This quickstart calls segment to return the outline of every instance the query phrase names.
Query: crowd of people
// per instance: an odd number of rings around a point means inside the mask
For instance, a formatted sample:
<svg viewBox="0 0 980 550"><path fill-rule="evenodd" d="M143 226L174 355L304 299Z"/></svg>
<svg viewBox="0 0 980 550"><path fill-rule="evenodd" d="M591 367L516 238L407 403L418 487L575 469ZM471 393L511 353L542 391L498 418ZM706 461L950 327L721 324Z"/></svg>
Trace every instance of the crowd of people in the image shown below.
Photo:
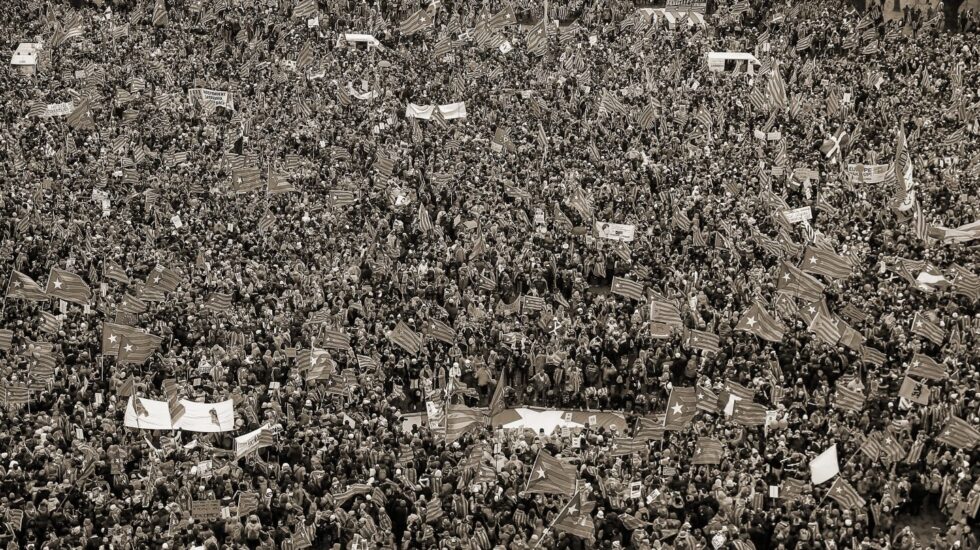
<svg viewBox="0 0 980 550"><path fill-rule="evenodd" d="M654 549L978 548L980 385L979 123L980 31L971 11L948 27L941 11L907 10L898 17L876 0L860 12L843 0L671 2L666 12L625 0L529 2L92 0L2 3L0 24L10 44L41 43L35 72L11 65L2 74L0 237L6 288L0 338L0 543L9 548L245 548ZM604 411L624 425L595 421L529 431L498 420L522 407L539 411ZM709 51L753 54L713 67ZM936 519L932 533L908 526L908 517ZM681 413L689 389L697 395L696 414ZM839 472L821 481L828 449ZM192 402L204 404L203 426L191 422ZM159 416L174 429L144 429Z"/></svg>

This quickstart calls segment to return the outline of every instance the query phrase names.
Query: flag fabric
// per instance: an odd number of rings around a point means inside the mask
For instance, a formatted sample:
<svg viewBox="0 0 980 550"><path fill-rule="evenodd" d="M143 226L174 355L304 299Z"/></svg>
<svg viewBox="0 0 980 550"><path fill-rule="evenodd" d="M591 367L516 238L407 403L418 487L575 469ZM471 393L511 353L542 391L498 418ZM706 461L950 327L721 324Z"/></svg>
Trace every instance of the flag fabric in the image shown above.
<svg viewBox="0 0 980 550"><path fill-rule="evenodd" d="M47 284L45 291L48 296L62 299L66 301L82 305L87 304L91 298L91 290L88 284L78 275L67 271L52 267L49 273Z"/></svg>
<svg viewBox="0 0 980 550"><path fill-rule="evenodd" d="M445 515L442 506L442 502L440 498L434 496L426 502L425 523L432 523L437 521Z"/></svg>
<svg viewBox="0 0 980 550"><path fill-rule="evenodd" d="M492 416L502 411L506 408L505 398L506 382L506 366L501 371L500 375L495 385L494 391L489 404L489 415Z"/></svg>
<svg viewBox="0 0 980 550"><path fill-rule="evenodd" d="M448 405L446 408L445 418L446 424L446 442L451 443L457 440L466 432L478 429L486 424L486 411L467 407L463 405Z"/></svg>
<svg viewBox="0 0 980 550"><path fill-rule="evenodd" d="M772 67L767 84L767 89L770 103L774 108L782 110L787 108L787 104L786 85L783 79L780 69L777 64Z"/></svg>
<svg viewBox="0 0 980 550"><path fill-rule="evenodd" d="M91 104L89 98L85 97L77 104L67 118L67 122L71 128L78 130L93 130L95 127L93 118L91 112Z"/></svg>
<svg viewBox="0 0 980 550"><path fill-rule="evenodd" d="M232 307L232 295L228 293L218 293L216 292L207 298L204 308L216 313L220 312L228 312Z"/></svg>
<svg viewBox="0 0 980 550"><path fill-rule="evenodd" d="M836 396L835 404L839 407L848 411L855 412L859 412L864 408L865 397L861 391L850 388L838 382Z"/></svg>
<svg viewBox="0 0 980 550"><path fill-rule="evenodd" d="M51 334L57 334L61 328L62 322L60 318L49 312L45 312L41 311L40 316L39 329L44 332Z"/></svg>
<svg viewBox="0 0 980 550"><path fill-rule="evenodd" d="M929 320L926 316L916 312L913 319L911 329L912 333L926 338L938 346L942 345L945 339L946 333L941 327Z"/></svg>
<svg viewBox="0 0 980 550"><path fill-rule="evenodd" d="M731 419L736 423L748 427L761 426L765 424L766 413L766 409L764 405L750 402L744 399L740 399L735 402Z"/></svg>
<svg viewBox="0 0 980 550"><path fill-rule="evenodd" d="M126 284L130 284L130 280L124 269L117 262L110 260L106 260L103 267L103 273L106 278L112 280Z"/></svg>
<svg viewBox="0 0 980 550"><path fill-rule="evenodd" d="M665 430L683 430L691 423L697 411L698 398L696 389L692 387L679 387L675 386L671 390L667 405L665 425Z"/></svg>
<svg viewBox="0 0 980 550"><path fill-rule="evenodd" d="M906 374L912 376L934 380L944 380L948 376L944 365L938 363L932 358L920 353L916 353L913 357Z"/></svg>
<svg viewBox="0 0 980 550"><path fill-rule="evenodd" d="M0 351L9 351L13 344L13 331L9 329L0 329Z"/></svg>
<svg viewBox="0 0 980 550"><path fill-rule="evenodd" d="M121 364L139 364L145 362L159 347L162 342L162 337L139 332L128 335L123 335L120 339L120 343L117 354L117 361Z"/></svg>
<svg viewBox="0 0 980 550"><path fill-rule="evenodd" d="M604 90L600 99L599 108L599 112L604 113L625 115L627 111L625 106L618 97L608 90Z"/></svg>
<svg viewBox="0 0 980 550"><path fill-rule="evenodd" d="M819 339L829 345L835 345L839 340L841 335L836 320L823 312L819 311L813 317L808 327L808 331L815 333Z"/></svg>
<svg viewBox="0 0 980 550"><path fill-rule="evenodd" d="M616 276L614 275L611 286L611 293L617 295L633 299L633 300L642 301L644 294L644 289L643 284L638 282Z"/></svg>
<svg viewBox="0 0 980 550"><path fill-rule="evenodd" d="M980 431L961 418L954 416L950 416L948 421L942 430L935 438L938 442L961 449L973 449L980 440Z"/></svg>
<svg viewBox="0 0 980 550"><path fill-rule="evenodd" d="M544 450L539 450L531 469L524 493L533 494L548 494L571 495L575 492L577 477L575 467L554 457Z"/></svg>
<svg viewBox="0 0 980 550"><path fill-rule="evenodd" d="M156 0L156 1L152 18L152 25L158 27L164 27L168 25L169 21L169 15L165 4L165 0Z"/></svg>
<svg viewBox="0 0 980 550"><path fill-rule="evenodd" d="M679 311L676 305L666 301L655 299L651 302L650 309L650 322L662 323L674 329L679 331L683 329L683 322Z"/></svg>
<svg viewBox="0 0 980 550"><path fill-rule="evenodd" d="M815 278L785 261L781 263L781 267L777 282L777 291L784 292L809 302L814 302L819 301L822 297L825 289L825 285Z"/></svg>
<svg viewBox="0 0 980 550"><path fill-rule="evenodd" d="M825 276L832 279L842 278L846 278L850 276L853 268L852 264L844 257L837 254L831 250L811 246L806 248L800 268L803 272L816 274Z"/></svg>
<svg viewBox="0 0 980 550"><path fill-rule="evenodd" d="M836 444L835 444L819 455L809 463L811 474L811 481L814 485L818 485L831 479L840 472Z"/></svg>
<svg viewBox="0 0 980 550"><path fill-rule="evenodd" d="M406 36L410 36L417 33L432 27L434 20L434 14L436 3L432 3L428 8L416 11L400 23L399 28L400 33Z"/></svg>
<svg viewBox="0 0 980 550"><path fill-rule="evenodd" d="M627 456L636 453L643 453L648 452L649 448L645 441L627 437L619 437L612 440L608 454L613 457L620 456Z"/></svg>
<svg viewBox="0 0 980 550"><path fill-rule="evenodd" d="M165 292L172 292L176 290L180 283L180 277L175 271L158 264L154 268L146 278L145 285L153 289Z"/></svg>
<svg viewBox="0 0 980 550"><path fill-rule="evenodd" d="M867 346L861 346L861 360L863 361L879 367L883 366L886 360L885 354L875 348Z"/></svg>
<svg viewBox="0 0 980 550"><path fill-rule="evenodd" d="M792 500L801 496L806 485L805 481L793 478L785 478L780 485L779 492L780 498Z"/></svg>
<svg viewBox="0 0 980 550"><path fill-rule="evenodd" d="M765 340L773 342L780 342L785 331L785 327L765 310L757 300L743 315L739 321L735 329L752 333Z"/></svg>
<svg viewBox="0 0 980 550"><path fill-rule="evenodd" d="M427 233L433 230L434 227L427 211L424 205L420 203L418 213L418 220L419 228L422 232Z"/></svg>
<svg viewBox="0 0 980 550"><path fill-rule="evenodd" d="M634 439L645 441L661 441L664 439L665 425L665 414L656 414L651 417L639 417L634 435Z"/></svg>
<svg viewBox="0 0 980 550"><path fill-rule="evenodd" d="M28 276L14 269L8 281L6 297L11 298L21 299L29 301L47 301L50 297L41 286Z"/></svg>
<svg viewBox="0 0 980 550"><path fill-rule="evenodd" d="M407 326L403 322L399 321L395 328L386 335L390 341L413 355L417 355L421 349L422 343L421 337Z"/></svg>
<svg viewBox="0 0 980 550"><path fill-rule="evenodd" d="M924 405L929 405L930 400L932 393L930 389L925 383L906 375L898 392L899 396L913 403Z"/></svg>
<svg viewBox="0 0 980 550"><path fill-rule="evenodd" d="M322 334L322 338L320 338L320 343L325 349L343 350L347 350L351 348L350 337L341 330L337 329L323 329Z"/></svg>
<svg viewBox="0 0 980 550"><path fill-rule="evenodd" d="M268 172L266 189L268 194L272 195L276 195L285 193L294 192L298 190L295 186L280 175L272 170L271 166Z"/></svg>
<svg viewBox="0 0 980 550"><path fill-rule="evenodd" d="M841 477L838 477L831 486L829 491L828 496L837 502L842 507L846 509L863 508L866 504L866 502L853 487L845 480Z"/></svg>
<svg viewBox="0 0 980 550"><path fill-rule="evenodd" d="M517 22L515 11L511 5L508 3L505 7L491 17L488 23L491 28L501 28L513 24Z"/></svg>
<svg viewBox="0 0 980 550"><path fill-rule="evenodd" d="M543 55L547 48L547 42L546 21L543 19L531 27L527 34L526 41L527 47L529 52L536 55Z"/></svg>
<svg viewBox="0 0 980 550"><path fill-rule="evenodd" d="M318 8L316 0L298 0L293 10L292 15L297 18L309 19L316 15Z"/></svg>
<svg viewBox="0 0 980 550"><path fill-rule="evenodd" d="M455 343L456 333L453 329L443 322L438 320L433 319L426 322L423 328L424 334L442 342L451 345Z"/></svg>
<svg viewBox="0 0 980 550"><path fill-rule="evenodd" d="M595 539L595 528L591 513L595 506L595 502L588 501L582 491L577 491L559 512L552 524L555 531L567 533L579 538L591 541ZM489 548L489 544L485 547Z"/></svg>
<svg viewBox="0 0 980 550"><path fill-rule="evenodd" d="M952 289L954 293L963 295L968 297L975 301L980 299L980 278L964 267L958 264L954 264L951 268L952 284Z"/></svg>
<svg viewBox="0 0 980 550"><path fill-rule="evenodd" d="M888 462L898 462L907 456L907 452L899 438L895 435L889 426L882 435L880 442L882 451L882 458Z"/></svg>
<svg viewBox="0 0 980 550"><path fill-rule="evenodd" d="M306 41L298 52L296 60L296 69L301 71L312 64L313 60L313 48L310 42Z"/></svg>
<svg viewBox="0 0 980 550"><path fill-rule="evenodd" d="M720 337L713 333L691 329L687 333L686 344L692 348L701 350L710 353L718 353L720 349Z"/></svg>
<svg viewBox="0 0 980 550"><path fill-rule="evenodd" d="M720 440L710 437L700 437L697 443L692 461L692 465L709 465L720 464L724 454L724 445Z"/></svg>
<svg viewBox="0 0 980 550"><path fill-rule="evenodd" d="M107 356L117 356L120 344L124 336L133 337L138 337L142 332L141 330L133 327L116 323L104 322L103 324L102 343L102 355Z"/></svg>

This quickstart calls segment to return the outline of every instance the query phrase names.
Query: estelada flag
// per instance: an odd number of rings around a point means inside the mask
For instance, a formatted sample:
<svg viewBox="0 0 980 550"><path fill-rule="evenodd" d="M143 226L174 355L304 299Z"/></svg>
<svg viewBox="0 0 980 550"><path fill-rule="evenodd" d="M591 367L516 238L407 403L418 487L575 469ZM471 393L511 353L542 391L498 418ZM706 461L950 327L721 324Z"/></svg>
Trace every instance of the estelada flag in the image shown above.
<svg viewBox="0 0 980 550"><path fill-rule="evenodd" d="M142 363L148 359L159 347L162 341L162 337L157 336L144 333L139 333L128 336L124 335L121 339L117 354L117 361L121 364L135 363L137 364Z"/></svg>
<svg viewBox="0 0 980 550"><path fill-rule="evenodd" d="M59 298L66 301L83 305L87 304L91 298L91 290L89 286L79 275L57 268L52 267L50 271L45 292L50 297Z"/></svg>
<svg viewBox="0 0 980 550"><path fill-rule="evenodd" d="M395 328L387 334L388 339L395 344L412 354L417 355L421 349L422 343L421 337L401 321L399 321Z"/></svg>
<svg viewBox="0 0 980 550"><path fill-rule="evenodd" d="M176 290L180 282L180 277L175 271L158 264L154 268L147 277L145 283L146 287L157 290L161 290L165 292L172 292Z"/></svg>
<svg viewBox="0 0 980 550"><path fill-rule="evenodd" d="M736 326L736 330L748 331L765 340L773 342L781 342L785 328L781 323L764 310L757 300L743 315Z"/></svg>
<svg viewBox="0 0 980 550"><path fill-rule="evenodd" d="M418 10L400 23L399 30L402 35L408 36L432 27L434 20L434 15L436 3L432 3L427 8Z"/></svg>
<svg viewBox="0 0 980 550"><path fill-rule="evenodd" d="M691 387L678 387L674 386L671 391L667 406L665 425L665 429L670 430L681 430L687 427L693 419L697 411L697 402L698 402L696 389Z"/></svg>
<svg viewBox="0 0 980 550"><path fill-rule="evenodd" d="M565 507L560 510L553 523L554 529L559 532L565 532L580 538L588 540L595 540L595 528L591 513L595 506L595 502L587 501L581 491L576 491Z"/></svg>
<svg viewBox="0 0 980 550"><path fill-rule="evenodd" d="M571 495L575 492L577 476L575 467L552 456L544 450L540 450L531 469L525 492L530 493Z"/></svg>
<svg viewBox="0 0 980 550"><path fill-rule="evenodd" d="M724 446L720 440L710 437L701 437L698 441L692 461L692 465L701 465L720 464L723 456Z"/></svg>
<svg viewBox="0 0 980 550"><path fill-rule="evenodd" d="M7 285L6 297L26 300L31 301L47 301L49 297L41 286L28 276L18 271L14 270L12 272Z"/></svg>
<svg viewBox="0 0 980 550"><path fill-rule="evenodd" d="M857 508L861 508L865 506L866 502L853 487L845 480L841 477L837 477L832 485L827 496L835 500L845 509Z"/></svg>
<svg viewBox="0 0 980 550"><path fill-rule="evenodd" d="M614 276L611 286L611 293L633 299L633 300L642 301L644 292L643 284L638 282L616 276Z"/></svg>
<svg viewBox="0 0 980 550"><path fill-rule="evenodd" d="M938 346L942 345L945 339L945 331L940 327L928 319L925 315L920 315L917 311L913 317L912 328L912 332L917 335L922 336L928 339Z"/></svg>
<svg viewBox="0 0 980 550"><path fill-rule="evenodd" d="M124 269L117 262L110 260L105 260L103 271L105 277L112 280L126 284L130 284L130 280Z"/></svg>
<svg viewBox="0 0 980 550"><path fill-rule="evenodd" d="M972 449L980 439L980 431L962 419L952 415L943 430L936 436L936 440L942 443L955 447L963 449Z"/></svg>

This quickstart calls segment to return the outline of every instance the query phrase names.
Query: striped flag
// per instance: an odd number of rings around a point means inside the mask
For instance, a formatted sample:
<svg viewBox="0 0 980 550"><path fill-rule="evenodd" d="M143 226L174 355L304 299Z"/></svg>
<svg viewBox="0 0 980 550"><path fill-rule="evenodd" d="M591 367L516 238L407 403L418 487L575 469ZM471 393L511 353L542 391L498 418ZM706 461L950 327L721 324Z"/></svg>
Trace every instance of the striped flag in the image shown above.
<svg viewBox="0 0 980 550"><path fill-rule="evenodd" d="M859 412L864 408L865 396L861 391L849 388L845 385L838 383L837 388L835 405L845 410L855 412Z"/></svg>
<svg viewBox="0 0 980 550"><path fill-rule="evenodd" d="M426 504L425 519L425 523L432 523L437 521L443 517L444 513L441 499L433 495Z"/></svg>
<svg viewBox="0 0 980 550"><path fill-rule="evenodd" d="M275 225L276 221L276 217L271 211L267 209L258 223L257 226L260 232L265 233L269 232Z"/></svg>
<svg viewBox="0 0 980 550"><path fill-rule="evenodd" d="M168 25L169 21L169 15L165 4L165 0L156 0L156 1L152 18L152 25L158 27L164 27Z"/></svg>
<svg viewBox="0 0 980 550"><path fill-rule="evenodd" d="M330 189L328 198L330 205L336 207L347 207L355 204L357 199L353 192L349 190L337 189Z"/></svg>
<svg viewBox="0 0 980 550"><path fill-rule="evenodd" d="M785 327L777 320L773 317L756 301L743 315L739 321L735 329L752 333L765 340L773 342L780 342L785 331Z"/></svg>
<svg viewBox="0 0 980 550"><path fill-rule="evenodd" d="M769 101L773 107L781 110L787 108L787 97L786 86L777 63L773 67L768 79L767 86Z"/></svg>
<svg viewBox="0 0 980 550"><path fill-rule="evenodd" d="M720 336L709 332L694 330L689 330L687 334L686 343L689 347L711 353L717 354L720 349Z"/></svg>
<svg viewBox="0 0 980 550"><path fill-rule="evenodd" d="M531 27L526 36L526 43L529 52L536 55L543 55L547 49L548 43L546 24L545 18L541 20Z"/></svg>
<svg viewBox="0 0 980 550"><path fill-rule="evenodd" d="M707 465L720 464L724 455L724 445L720 440L710 437L699 437L692 460L691 465Z"/></svg>
<svg viewBox="0 0 980 550"><path fill-rule="evenodd" d="M501 28L518 22L513 8L509 3L505 7L491 17L488 23L491 28Z"/></svg>
<svg viewBox="0 0 980 550"><path fill-rule="evenodd" d="M614 276L611 285L611 293L617 295L633 299L638 301L642 301L644 296L644 287L642 283Z"/></svg>
<svg viewBox="0 0 980 550"><path fill-rule="evenodd" d="M159 264L158 263L148 275L145 282L145 286L151 289L166 292L172 292L176 290L180 283L180 276L174 271Z"/></svg>
<svg viewBox="0 0 980 550"><path fill-rule="evenodd" d="M379 369L379 364L377 360L370 356L357 354L356 356L359 367L364 371L373 371Z"/></svg>
<svg viewBox="0 0 980 550"><path fill-rule="evenodd" d="M664 426L666 430L683 430L691 423L697 411L698 395L696 389L691 387L682 387L674 386L671 390L667 405L666 416Z"/></svg>
<svg viewBox="0 0 980 550"><path fill-rule="evenodd" d="M456 331L443 322L438 320L433 319L426 322L423 328L423 334L447 344L451 345L455 342L456 336Z"/></svg>
<svg viewBox="0 0 980 550"><path fill-rule="evenodd" d="M932 358L916 352L913 357L908 369L906 375L933 380L945 380L948 376L944 365L938 363Z"/></svg>
<svg viewBox="0 0 980 550"><path fill-rule="evenodd" d="M434 15L436 3L431 3L428 8L419 10L409 16L399 24L399 31L402 35L409 36L417 33L432 27L434 20Z"/></svg>
<svg viewBox="0 0 980 550"><path fill-rule="evenodd" d="M394 344L400 347L413 355L417 355L421 349L422 343L421 337L401 321L399 321L395 328L387 334L388 339Z"/></svg>
<svg viewBox="0 0 980 550"><path fill-rule="evenodd" d="M13 342L13 331L9 329L0 329L0 351L8 351L11 349Z"/></svg>
<svg viewBox="0 0 980 550"><path fill-rule="evenodd" d="M536 296L521 296L521 304L522 312L527 312L542 311L545 306L545 302L544 298Z"/></svg>
<svg viewBox="0 0 980 550"><path fill-rule="evenodd" d="M45 292L49 297L59 298L66 301L82 305L87 304L91 299L91 290L88 284L78 275L58 268L52 267L49 273L47 284Z"/></svg>
<svg viewBox="0 0 980 550"><path fill-rule="evenodd" d="M140 332L128 334L123 334L121 338L117 354L117 360L119 364L140 364L146 361L159 347L162 342L162 337Z"/></svg>
<svg viewBox="0 0 980 550"><path fill-rule="evenodd" d="M418 212L418 224L421 231L426 233L432 231L434 228L433 224L425 207L424 204L420 204Z"/></svg>
<svg viewBox="0 0 980 550"><path fill-rule="evenodd" d="M748 427L761 426L765 424L766 413L766 409L764 405L750 402L746 400L739 400L735 402L731 419L736 423Z"/></svg>
<svg viewBox="0 0 980 550"><path fill-rule="evenodd" d="M672 303L656 299L651 302L650 309L650 318L651 322L664 324L678 331L683 329L683 322L678 308Z"/></svg>
<svg viewBox="0 0 980 550"><path fill-rule="evenodd" d="M74 108L67 118L67 122L72 129L81 130L93 130L95 127L93 118L91 112L91 107L89 98L85 96Z"/></svg>
<svg viewBox="0 0 980 550"><path fill-rule="evenodd" d="M335 329L325 329L322 331L323 337L321 340L322 347L327 349L342 350L347 350L351 348L350 340L350 336L346 334L341 330Z"/></svg>
<svg viewBox="0 0 980 550"><path fill-rule="evenodd" d="M441 59L452 52L452 42L448 36L444 36L438 40L433 49L433 59Z"/></svg>
<svg viewBox="0 0 980 550"><path fill-rule="evenodd" d="M266 191L271 195L276 195L285 193L294 192L298 190L292 183L288 182L285 178L273 171L271 166L268 171Z"/></svg>
<svg viewBox="0 0 980 550"><path fill-rule="evenodd" d="M656 102L651 102L645 106L638 116L637 120L641 128L648 129L652 127L655 123L657 118L657 114L660 108L660 104Z"/></svg>
<svg viewBox="0 0 980 550"><path fill-rule="evenodd" d="M577 476L575 467L552 456L544 450L539 450L531 469L524 493L533 494L549 494L570 495L575 492Z"/></svg>
<svg viewBox="0 0 980 550"><path fill-rule="evenodd" d="M848 482L842 477L838 476L830 488L828 496L834 500L842 507L846 509L859 508L863 508L867 503Z"/></svg>
<svg viewBox="0 0 980 550"><path fill-rule="evenodd" d="M934 438L939 442L954 447L962 449L972 449L980 439L980 431L964 420L955 416L950 416L948 422L939 434Z"/></svg>
<svg viewBox="0 0 980 550"><path fill-rule="evenodd" d="M810 275L805 273L788 262L782 261L781 267L777 282L777 291L786 293L809 302L814 302L820 300L823 295L825 289L825 285Z"/></svg>
<svg viewBox="0 0 980 550"><path fill-rule="evenodd" d="M10 382L4 382L0 383L0 396L4 405L20 405L27 404L29 400L29 389L26 382L22 383Z"/></svg>
<svg viewBox="0 0 980 550"><path fill-rule="evenodd" d="M866 363L870 363L879 368L885 364L885 354L878 350L869 346L861 346L861 360Z"/></svg>
<svg viewBox="0 0 980 550"><path fill-rule="evenodd" d="M837 254L834 251L810 246L806 248L800 268L803 272L816 274L825 276L832 279L839 278L848 278L851 274L853 267L850 261L846 258Z"/></svg>
<svg viewBox="0 0 980 550"><path fill-rule="evenodd" d="M907 456L907 452L898 437L892 431L890 427L882 434L880 439L881 449L881 457L888 462L898 462Z"/></svg>
<svg viewBox="0 0 980 550"><path fill-rule="evenodd" d="M486 411L467 407L463 405L454 404L456 405L448 405L446 409L446 442L449 443L456 441L465 433L482 427L486 424L487 418Z"/></svg>
<svg viewBox="0 0 980 550"><path fill-rule="evenodd" d="M60 331L62 324L62 319L51 313L43 311L39 313L41 317L39 325L39 330L51 334L56 334Z"/></svg>
<svg viewBox="0 0 980 550"><path fill-rule="evenodd" d="M603 90L599 105L599 112L602 113L612 114L612 113L624 115L628 112L625 106L613 93L608 90Z"/></svg>
<svg viewBox="0 0 980 550"><path fill-rule="evenodd" d="M13 270L8 281L6 297L10 298L21 299L28 301L47 301L49 298L44 289L30 277L16 270Z"/></svg>
<svg viewBox="0 0 980 550"><path fill-rule="evenodd" d="M316 0L298 0L293 9L292 16L296 18L310 19L317 14L318 8Z"/></svg>
<svg viewBox="0 0 980 550"><path fill-rule="evenodd" d="M595 502L586 500L586 496L580 491L576 491L572 497L559 512L552 524L553 528L558 532L567 533L584 540L595 541L595 528L591 513L595 506ZM489 542L484 549L485 550L490 547Z"/></svg>
<svg viewBox="0 0 980 550"><path fill-rule="evenodd" d="M818 311L813 317L808 327L808 331L815 333L819 339L829 345L833 345L837 343L841 335L837 320L830 315Z"/></svg>
<svg viewBox="0 0 980 550"><path fill-rule="evenodd" d="M301 71L313 63L313 56L314 56L312 44L308 41L306 41L298 52L296 60L296 70Z"/></svg>
<svg viewBox="0 0 980 550"><path fill-rule="evenodd" d="M805 51L811 47L813 38L813 33L806 36L799 38L796 45L796 51L799 52Z"/></svg>
<svg viewBox="0 0 980 550"><path fill-rule="evenodd" d="M942 345L945 339L946 333L941 327L929 320L926 316L916 312L913 319L911 331L915 334L924 337L931 341L938 346Z"/></svg>
<svg viewBox="0 0 980 550"><path fill-rule="evenodd" d="M980 299L980 278L964 267L958 264L953 264L951 267L952 283L952 289L954 293L963 295L969 297L975 301Z"/></svg>
<svg viewBox="0 0 980 550"><path fill-rule="evenodd" d="M206 301L204 307L210 311L217 313L229 311L232 307L232 295L223 293L213 293Z"/></svg>

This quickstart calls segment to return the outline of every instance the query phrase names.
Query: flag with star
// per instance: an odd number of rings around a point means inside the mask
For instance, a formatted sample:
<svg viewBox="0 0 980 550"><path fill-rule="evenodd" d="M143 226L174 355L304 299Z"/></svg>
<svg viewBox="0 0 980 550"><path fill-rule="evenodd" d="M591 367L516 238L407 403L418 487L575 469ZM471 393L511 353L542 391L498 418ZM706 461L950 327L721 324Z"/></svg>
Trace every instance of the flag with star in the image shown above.
<svg viewBox="0 0 980 550"><path fill-rule="evenodd" d="M811 246L806 248L800 269L804 272L820 275L833 279L846 278L850 276L853 267L850 261L846 258L837 254L833 251Z"/></svg>
<svg viewBox="0 0 980 550"><path fill-rule="evenodd" d="M841 507L846 509L859 508L863 508L867 503L854 488L846 480L841 477L837 477L831 487L827 496L836 501Z"/></svg>
<svg viewBox="0 0 980 550"><path fill-rule="evenodd" d="M926 316L916 312L912 322L912 333L926 338L938 346L942 345L945 339L946 334L944 330L936 324L929 320Z"/></svg>
<svg viewBox="0 0 980 550"><path fill-rule="evenodd" d="M176 290L180 283L180 277L175 271L158 264L154 268L147 277L145 282L145 286L154 290L160 290L164 292L172 292Z"/></svg>
<svg viewBox="0 0 980 550"><path fill-rule="evenodd" d="M107 356L116 356L119 350L119 346L124 336L135 337L143 332L141 330L130 326L108 322L103 322L102 345L102 355Z"/></svg>
<svg viewBox="0 0 980 550"><path fill-rule="evenodd" d="M110 260L106 260L103 266L103 273L105 278L126 284L130 284L130 279L121 265L114 261Z"/></svg>
<svg viewBox="0 0 980 550"><path fill-rule="evenodd" d="M889 426L881 435L880 441L881 449L881 453L880 457L887 462L898 462L907 456L907 451L904 447L901 441Z"/></svg>
<svg viewBox="0 0 980 550"><path fill-rule="evenodd" d="M748 427L761 426L765 424L766 413L766 409L764 405L741 399L735 402L731 419L736 423Z"/></svg>
<svg viewBox="0 0 980 550"><path fill-rule="evenodd" d="M777 291L786 293L809 302L814 302L820 300L824 293L825 285L815 278L785 261L781 263L781 267L777 282Z"/></svg>
<svg viewBox="0 0 980 550"><path fill-rule="evenodd" d="M41 286L28 276L18 271L14 270L12 272L7 285L6 297L31 301L47 301L49 297Z"/></svg>
<svg viewBox="0 0 980 550"><path fill-rule="evenodd" d="M232 306L232 295L229 293L225 293L215 292L208 297L204 305L204 308L212 312L217 313L226 312L230 310Z"/></svg>
<svg viewBox="0 0 980 550"><path fill-rule="evenodd" d="M973 449L980 440L980 432L974 427L964 420L955 416L951 416L942 430L935 438L938 442L960 449Z"/></svg>
<svg viewBox="0 0 980 550"><path fill-rule="evenodd" d="M639 439L627 437L617 437L612 440L608 454L613 457L620 456L628 456L634 453L645 453L649 451L649 447L645 441Z"/></svg>
<svg viewBox="0 0 980 550"><path fill-rule="evenodd" d="M686 335L685 342L689 347L711 353L717 354L720 349L720 338L718 335L708 332L691 329L686 331Z"/></svg>
<svg viewBox="0 0 980 550"><path fill-rule="evenodd" d="M145 301L127 292L120 301L117 307L117 312L120 312L131 315L137 315L147 311L148 307Z"/></svg>
<svg viewBox="0 0 980 550"><path fill-rule="evenodd" d="M915 353L906 374L932 380L945 380L948 376L946 370L945 365L938 363L932 358L920 353Z"/></svg>
<svg viewBox="0 0 980 550"><path fill-rule="evenodd" d="M500 28L517 23L516 15L513 8L509 3L505 7L491 17L488 23L491 28Z"/></svg>
<svg viewBox="0 0 980 550"><path fill-rule="evenodd" d="M575 467L552 456L544 450L539 450L533 465L524 491L529 494L552 494L571 495L575 492L577 477Z"/></svg>
<svg viewBox="0 0 980 550"><path fill-rule="evenodd" d="M553 522L553 527L556 531L567 533L586 540L595 540L595 528L591 513L595 506L595 502L587 501L582 491L577 490L566 505L560 510Z"/></svg>
<svg viewBox="0 0 980 550"><path fill-rule="evenodd" d="M862 391L838 383L835 402L836 406L848 411L855 412L859 412L864 408L865 397Z"/></svg>
<svg viewBox="0 0 980 550"><path fill-rule="evenodd" d="M780 322L763 309L760 303L757 300L743 315L736 326L736 330L749 332L765 340L772 342L780 342L786 329Z"/></svg>
<svg viewBox="0 0 980 550"><path fill-rule="evenodd" d="M50 271L45 291L48 296L65 300L65 301L83 305L87 304L91 298L91 290L88 284L78 275L58 268L52 267Z"/></svg>
<svg viewBox="0 0 980 550"><path fill-rule="evenodd" d="M709 388L704 386L699 385L697 388L697 409L709 413L717 413L718 411L719 396Z"/></svg>
<svg viewBox="0 0 980 550"><path fill-rule="evenodd" d="M121 339L117 354L117 361L121 364L140 364L146 361L159 347L162 342L162 337L141 332L129 335L123 335Z"/></svg>
<svg viewBox="0 0 980 550"><path fill-rule="evenodd" d="M528 51L533 54L538 55L543 55L547 49L548 40L546 27L547 23L545 19L542 19L531 27L527 34L526 40Z"/></svg>
<svg viewBox="0 0 980 550"><path fill-rule="evenodd" d="M421 337L414 331L401 321L399 321L395 328L387 334L388 339L392 342L413 355L417 355L420 351L423 342Z"/></svg>
<svg viewBox="0 0 980 550"><path fill-rule="evenodd" d="M665 425L664 427L665 418L665 414L656 414L651 417L639 417L634 436L635 439L646 441L662 441L664 438Z"/></svg>
<svg viewBox="0 0 980 550"><path fill-rule="evenodd" d="M644 288L642 283L619 277L614 275L611 285L610 292L613 294L622 296L639 301L643 301Z"/></svg>
<svg viewBox="0 0 980 550"><path fill-rule="evenodd" d="M456 332L444 322L433 319L428 321L424 324L422 332L426 335L434 339L450 345L454 344L456 337Z"/></svg>
<svg viewBox="0 0 980 550"><path fill-rule="evenodd" d="M39 330L51 334L56 334L60 331L62 324L61 318L49 312L42 311L40 314Z"/></svg>
<svg viewBox="0 0 980 550"><path fill-rule="evenodd" d="M718 439L711 437L699 437L692 460L692 465L709 465L720 464L724 453L724 444Z"/></svg>
<svg viewBox="0 0 980 550"><path fill-rule="evenodd" d="M427 8L421 9L413 13L399 24L399 30L402 35L409 36L432 27L434 18L436 3L432 3Z"/></svg>
<svg viewBox="0 0 980 550"><path fill-rule="evenodd" d="M676 386L672 388L668 401L666 414L665 427L668 430L683 430L691 423L697 411L697 405L698 401L696 388L690 387L678 387Z"/></svg>
<svg viewBox="0 0 980 550"><path fill-rule="evenodd" d="M446 429L446 443L451 443L455 441L465 433L473 430L477 430L486 425L487 419L487 414L485 409L476 409L457 404L451 404L446 407Z"/></svg>

